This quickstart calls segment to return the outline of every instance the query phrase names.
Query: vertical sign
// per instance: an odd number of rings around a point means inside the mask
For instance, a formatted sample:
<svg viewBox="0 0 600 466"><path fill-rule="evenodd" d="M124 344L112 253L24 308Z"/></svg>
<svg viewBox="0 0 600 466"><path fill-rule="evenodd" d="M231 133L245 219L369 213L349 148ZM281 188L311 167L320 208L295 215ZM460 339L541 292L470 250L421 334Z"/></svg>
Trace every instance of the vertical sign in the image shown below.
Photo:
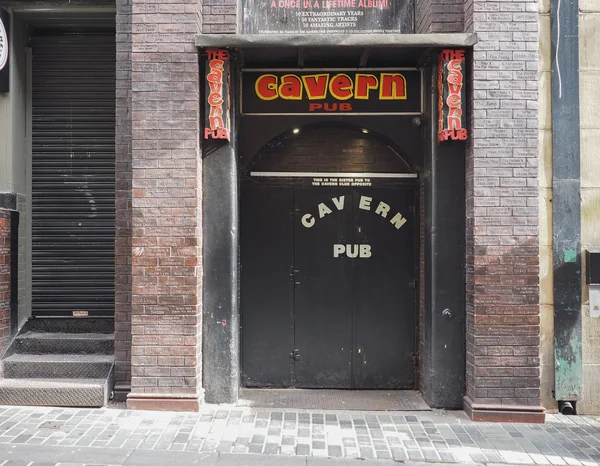
<svg viewBox="0 0 600 466"><path fill-rule="evenodd" d="M439 64L438 87L439 96L438 107L439 114L438 127L438 141L457 140L467 140L465 101L464 76L464 69L465 61L464 50L450 50L446 49L441 52L439 56Z"/></svg>
<svg viewBox="0 0 600 466"><path fill-rule="evenodd" d="M221 50L207 49L206 74L206 97L205 106L204 139L209 139L230 140L230 95L229 91L230 85L230 56L228 50Z"/></svg>
<svg viewBox="0 0 600 466"><path fill-rule="evenodd" d="M9 15L4 9L0 8L0 92L9 92L9 46L8 42L9 34Z"/></svg>

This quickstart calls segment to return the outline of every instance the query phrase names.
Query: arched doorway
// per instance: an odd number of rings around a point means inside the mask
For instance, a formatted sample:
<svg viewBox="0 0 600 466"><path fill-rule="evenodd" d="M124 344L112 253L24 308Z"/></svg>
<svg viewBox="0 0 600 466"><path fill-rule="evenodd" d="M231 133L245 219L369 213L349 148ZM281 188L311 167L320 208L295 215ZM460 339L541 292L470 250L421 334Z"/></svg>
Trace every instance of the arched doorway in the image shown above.
<svg viewBox="0 0 600 466"><path fill-rule="evenodd" d="M316 126L295 129L271 141L260 150L243 174L241 194L241 272L242 384L247 387L333 388L350 389L412 389L415 385L414 364L417 328L416 297L416 272L418 220L416 214L417 176L397 152L367 131L333 126Z"/></svg>

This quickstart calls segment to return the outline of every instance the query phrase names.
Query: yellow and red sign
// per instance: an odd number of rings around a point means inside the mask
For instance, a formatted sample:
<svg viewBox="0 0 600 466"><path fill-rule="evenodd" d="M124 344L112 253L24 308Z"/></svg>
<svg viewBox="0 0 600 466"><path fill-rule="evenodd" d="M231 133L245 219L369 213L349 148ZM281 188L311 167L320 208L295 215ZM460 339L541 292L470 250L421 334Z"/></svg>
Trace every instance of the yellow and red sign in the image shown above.
<svg viewBox="0 0 600 466"><path fill-rule="evenodd" d="M325 71L321 70L261 71L246 70L243 75L242 114L318 114L322 113L361 114L379 113L402 114L421 114L421 71L414 69L390 70L373 70L339 70Z"/></svg>
<svg viewBox="0 0 600 466"><path fill-rule="evenodd" d="M230 56L227 50L212 50L207 50L206 73L206 81L205 122L203 134L205 139L215 139L230 140L230 101L229 94Z"/></svg>
<svg viewBox="0 0 600 466"><path fill-rule="evenodd" d="M465 101L464 74L465 57L464 50L444 50L439 54L438 83L438 90L439 94L438 107L439 116L438 121L438 141L457 140L467 140Z"/></svg>

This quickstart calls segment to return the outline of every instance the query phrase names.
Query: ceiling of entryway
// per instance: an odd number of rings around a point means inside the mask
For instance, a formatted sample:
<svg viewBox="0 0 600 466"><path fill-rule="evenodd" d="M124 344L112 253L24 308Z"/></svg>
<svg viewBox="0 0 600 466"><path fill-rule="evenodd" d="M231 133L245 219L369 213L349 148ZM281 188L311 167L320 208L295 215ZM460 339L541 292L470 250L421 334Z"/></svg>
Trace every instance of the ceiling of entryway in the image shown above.
<svg viewBox="0 0 600 466"><path fill-rule="evenodd" d="M60 1L36 1L28 2L8 0L0 1L0 6L12 8L12 13L28 23L32 27L37 30L78 32L83 31L87 32L94 31L107 31L115 29L115 1L99 0L92 1L86 0L73 0L68 2Z"/></svg>

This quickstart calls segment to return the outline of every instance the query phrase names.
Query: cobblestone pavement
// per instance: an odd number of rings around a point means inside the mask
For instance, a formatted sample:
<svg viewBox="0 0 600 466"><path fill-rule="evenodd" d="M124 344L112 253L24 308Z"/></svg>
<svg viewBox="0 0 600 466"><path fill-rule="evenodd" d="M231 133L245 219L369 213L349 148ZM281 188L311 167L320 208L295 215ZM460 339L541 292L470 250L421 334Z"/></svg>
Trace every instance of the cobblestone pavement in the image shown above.
<svg viewBox="0 0 600 466"><path fill-rule="evenodd" d="M151 412L117 409L78 409L62 408L0 407L0 464L4 466L60 464L229 464L237 466L244 464L288 464L292 465L331 464L354 464L356 459L364 459L358 465L436 462L467 464L520 464L595 465L600 463L600 417L548 415L546 424L473 423L461 412L367 412L280 410L226 407L205 405L200 413Z"/></svg>

